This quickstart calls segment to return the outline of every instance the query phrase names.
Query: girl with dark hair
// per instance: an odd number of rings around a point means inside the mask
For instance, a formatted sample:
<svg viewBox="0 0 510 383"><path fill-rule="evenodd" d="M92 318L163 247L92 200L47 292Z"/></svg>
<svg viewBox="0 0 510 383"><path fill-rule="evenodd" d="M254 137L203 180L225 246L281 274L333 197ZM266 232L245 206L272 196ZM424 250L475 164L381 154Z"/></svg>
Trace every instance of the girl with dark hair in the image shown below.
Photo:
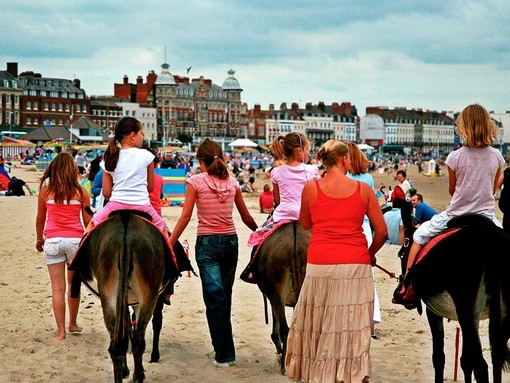
<svg viewBox="0 0 510 383"><path fill-rule="evenodd" d="M201 173L192 176L186 180L187 185L184 206L178 221L170 237L170 243L174 245L190 221L195 203L197 207L198 224L195 251L196 261L199 268L207 319L215 355L212 362L215 367L229 367L235 360L235 350L232 332L231 316L232 292L238 258L238 240L232 214L234 203L244 224L252 230L256 229L257 225L248 210L243 199L238 180L229 175L227 166L224 161L221 147L214 141L206 138L198 148L197 153Z"/></svg>
<svg viewBox="0 0 510 383"><path fill-rule="evenodd" d="M56 339L63 340L66 336L65 322L66 316L66 307L65 298L67 273L67 289L69 290L72 283L73 272L66 272L66 264L69 265L72 261L84 232L83 224L88 225L90 217L86 210L90 205L90 198L88 192L79 183L79 169L70 153L60 153L50 162L41 179L39 188L37 216L36 221L36 250L44 253L44 259L49 271L52 294L53 311L57 325L57 332ZM77 325L77 319L80 297L72 298L68 290L69 332L81 332L82 328Z"/></svg>
<svg viewBox="0 0 510 383"><path fill-rule="evenodd" d="M154 154L148 150L142 149L143 139L143 128L141 123L133 117L124 117L117 121L115 129L115 136L110 141L104 155L102 192L108 203L100 210L95 213L87 228L87 232L107 219L112 211L125 209L142 211L150 214L153 223L161 232L168 241L168 235L164 220L156 211L150 202L149 193L154 189Z"/></svg>
<svg viewBox="0 0 510 383"><path fill-rule="evenodd" d="M273 184L273 192L275 200L275 208L272 214L265 223L252 234L248 242L248 246L253 247L252 255L249 263L241 274L241 279L246 282L251 283L256 283L255 277L252 271L252 267L255 259L257 246L271 233L282 224L294 220L298 220L301 200L301 193L306 182L319 178L319 169L317 165L307 164L309 153L309 141L302 133L292 132L284 136L278 136L273 142L270 149L274 159L274 167L270 173L270 178Z"/></svg>

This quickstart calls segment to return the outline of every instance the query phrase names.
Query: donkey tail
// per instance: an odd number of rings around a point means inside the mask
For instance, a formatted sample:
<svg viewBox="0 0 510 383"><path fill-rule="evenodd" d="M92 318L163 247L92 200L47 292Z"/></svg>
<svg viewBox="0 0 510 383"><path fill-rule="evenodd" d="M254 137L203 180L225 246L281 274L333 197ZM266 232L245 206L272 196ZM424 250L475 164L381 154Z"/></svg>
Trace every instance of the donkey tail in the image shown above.
<svg viewBox="0 0 510 383"><path fill-rule="evenodd" d="M131 324L128 306L128 294L129 280L133 270L132 252L130 248L130 245L127 240L127 227L131 217L129 213L122 212L122 219L124 228L123 245L119 250L118 255L118 268L119 272L118 291L116 306L118 315L115 326L114 337L117 337L115 344L118 344L119 339L124 345L128 340Z"/></svg>

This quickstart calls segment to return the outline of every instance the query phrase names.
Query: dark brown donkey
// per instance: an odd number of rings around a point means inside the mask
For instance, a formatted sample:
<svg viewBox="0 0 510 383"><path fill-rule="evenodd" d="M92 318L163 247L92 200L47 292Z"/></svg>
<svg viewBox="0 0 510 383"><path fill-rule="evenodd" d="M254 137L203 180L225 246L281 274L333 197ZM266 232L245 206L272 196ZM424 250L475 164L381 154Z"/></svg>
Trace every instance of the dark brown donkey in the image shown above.
<svg viewBox="0 0 510 383"><path fill-rule="evenodd" d="M173 263L162 235L150 222L129 211L120 211L98 226L83 243L76 256L71 268L79 273L86 284L97 284L97 291L101 301L104 321L110 335L109 352L113 363L115 383L121 383L129 374L126 357L130 341L134 360L133 383L142 383L145 379L142 357L146 347L145 338L146 329L151 318L162 287L171 279L179 276L179 272ZM134 305L136 321L132 327L129 305Z"/></svg>

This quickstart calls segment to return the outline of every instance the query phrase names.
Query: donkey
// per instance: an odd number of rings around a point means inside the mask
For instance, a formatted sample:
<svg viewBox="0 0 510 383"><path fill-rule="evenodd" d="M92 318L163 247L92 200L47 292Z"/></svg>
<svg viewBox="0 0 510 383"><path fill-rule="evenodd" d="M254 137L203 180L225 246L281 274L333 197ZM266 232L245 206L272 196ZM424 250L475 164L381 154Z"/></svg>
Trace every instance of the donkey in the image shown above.
<svg viewBox="0 0 510 383"><path fill-rule="evenodd" d="M289 328L286 320L285 307L295 307L303 282L306 270L306 258L311 232L305 231L297 221L293 221L278 228L260 245L254 269L258 286L264 297L264 302L266 309L266 324L268 323L267 312L267 299L270 303L272 314L272 331L271 338L276 348L281 375L285 373L284 360L285 362L286 345Z"/></svg>
<svg viewBox="0 0 510 383"><path fill-rule="evenodd" d="M449 224L453 231L438 236L425 246L420 254L428 250L427 255L412 267L404 283L410 282L421 300L425 303L427 317L431 331L433 348L432 359L435 372L435 383L443 383L445 366L443 318L458 321L463 335L461 365L466 383L471 383L473 375L477 383L489 383L488 365L484 358L478 331L480 321L489 318L489 338L491 349L493 383L502 383L502 371L510 368L510 350L507 344L510 337L510 281L508 274L510 259L501 249L510 249L510 235L482 216L471 215L452 219ZM403 270L406 266L409 246L405 246L400 253ZM421 303L417 308L421 311Z"/></svg>
<svg viewBox="0 0 510 383"><path fill-rule="evenodd" d="M84 282L89 285L97 282L97 289L101 302L104 321L110 335L109 352L114 366L114 383L120 383L130 372L125 359L130 341L134 360L133 383L143 383L145 379L142 357L146 347L145 332L152 315L161 290L171 278L176 278L180 275L177 267L171 260L170 252L162 235L150 222L131 211L118 211L94 230L82 243L70 268L79 272ZM129 305L134 305L136 321L132 326L129 311Z"/></svg>

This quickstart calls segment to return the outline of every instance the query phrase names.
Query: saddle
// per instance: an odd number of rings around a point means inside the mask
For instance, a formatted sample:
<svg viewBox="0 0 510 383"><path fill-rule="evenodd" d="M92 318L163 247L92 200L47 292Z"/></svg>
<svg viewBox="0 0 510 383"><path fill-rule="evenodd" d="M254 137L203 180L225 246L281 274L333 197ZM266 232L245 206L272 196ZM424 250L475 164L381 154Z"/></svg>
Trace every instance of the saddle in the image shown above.
<svg viewBox="0 0 510 383"><path fill-rule="evenodd" d="M89 244L92 233L104 224L104 222L95 227L82 238L74 258L67 270L74 271L73 283L71 287L71 297L75 298L80 296L80 285L83 281L85 284L94 295L99 296L96 286L98 286L91 272L90 261L86 250ZM177 241L172 250L168 246L166 241L162 237L164 245L165 273L163 280L163 288L172 280L182 276L181 273L185 271L191 271L196 277L197 275L181 243ZM142 211L130 209L112 211L109 215L109 218L105 222L114 217L123 214L133 214L153 225L150 214ZM134 304L132 299L129 304Z"/></svg>
<svg viewBox="0 0 510 383"><path fill-rule="evenodd" d="M416 272L416 268L427 256L433 248L456 233L464 227L469 226L495 226L491 219L477 214L467 214L453 218L447 223L448 228L433 238L421 249L416 258L414 263L405 276L401 275L399 278L399 283L393 294L392 302L398 304L402 304L408 309L417 308L421 315L421 308L420 299L415 290L413 284L413 279ZM399 251L399 257L401 258L402 270L403 275L407 266L407 260L412 240L412 232L409 237L406 232L406 241Z"/></svg>

